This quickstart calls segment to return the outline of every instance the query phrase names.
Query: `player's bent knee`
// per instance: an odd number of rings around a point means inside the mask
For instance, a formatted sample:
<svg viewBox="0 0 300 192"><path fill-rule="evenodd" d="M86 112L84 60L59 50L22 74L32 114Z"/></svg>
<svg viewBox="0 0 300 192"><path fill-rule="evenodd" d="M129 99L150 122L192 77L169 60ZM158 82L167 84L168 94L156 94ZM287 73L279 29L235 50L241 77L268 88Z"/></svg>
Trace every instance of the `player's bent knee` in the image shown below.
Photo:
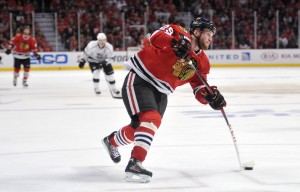
<svg viewBox="0 0 300 192"><path fill-rule="evenodd" d="M130 126L134 129L138 128L140 125L140 121L138 115L134 115L131 117L131 121Z"/></svg>
<svg viewBox="0 0 300 192"><path fill-rule="evenodd" d="M148 111L140 113L139 118L140 118L141 126L143 126L143 125L151 129L155 132L158 127L159 129L159 127L161 123L161 116L158 111L153 110L149 110L151 111Z"/></svg>
<svg viewBox="0 0 300 192"><path fill-rule="evenodd" d="M106 75L110 75L114 73L113 69L111 64L107 64L106 66L105 64L103 68Z"/></svg>
<svg viewBox="0 0 300 192"><path fill-rule="evenodd" d="M29 72L30 70L30 68L24 68L24 72Z"/></svg>

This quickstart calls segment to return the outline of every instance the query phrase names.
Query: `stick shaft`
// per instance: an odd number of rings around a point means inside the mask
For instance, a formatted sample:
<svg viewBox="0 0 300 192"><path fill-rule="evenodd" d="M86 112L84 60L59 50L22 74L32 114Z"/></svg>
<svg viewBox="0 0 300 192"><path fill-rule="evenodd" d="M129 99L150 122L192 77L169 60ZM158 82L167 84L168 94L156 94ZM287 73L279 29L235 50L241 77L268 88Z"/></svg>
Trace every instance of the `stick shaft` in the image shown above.
<svg viewBox="0 0 300 192"><path fill-rule="evenodd" d="M221 108L221 112L225 120L231 134L235 148L238 160L239 165L242 170L242 165L240 157L240 153L239 152L235 135L232 127L228 120L227 116L223 108ZM201 75L192 63L193 62L189 61L189 65L192 67L196 74L211 94L214 94L213 90L211 88L207 82Z"/></svg>
<svg viewBox="0 0 300 192"><path fill-rule="evenodd" d="M239 165L242 170L242 165L240 157L240 155L237 144L236 138L232 127L228 120L228 119L225 112L223 108L221 108L221 112L226 122L232 137L236 152L238 160Z"/></svg>

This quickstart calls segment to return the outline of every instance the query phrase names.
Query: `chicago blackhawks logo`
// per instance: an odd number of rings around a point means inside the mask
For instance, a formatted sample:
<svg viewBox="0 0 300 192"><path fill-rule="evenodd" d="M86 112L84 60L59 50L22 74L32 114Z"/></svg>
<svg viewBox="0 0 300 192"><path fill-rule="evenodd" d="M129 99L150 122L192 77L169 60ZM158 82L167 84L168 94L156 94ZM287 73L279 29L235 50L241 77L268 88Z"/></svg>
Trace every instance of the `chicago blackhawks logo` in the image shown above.
<svg viewBox="0 0 300 192"><path fill-rule="evenodd" d="M29 44L25 42L21 43L21 49L24 50L28 50L29 48Z"/></svg>
<svg viewBox="0 0 300 192"><path fill-rule="evenodd" d="M181 80L186 80L192 78L195 73L195 72L191 67L186 60L182 61L177 60L175 64L172 66L173 70L172 74L177 77ZM192 58L191 60L194 66L196 67L197 65L194 59Z"/></svg>

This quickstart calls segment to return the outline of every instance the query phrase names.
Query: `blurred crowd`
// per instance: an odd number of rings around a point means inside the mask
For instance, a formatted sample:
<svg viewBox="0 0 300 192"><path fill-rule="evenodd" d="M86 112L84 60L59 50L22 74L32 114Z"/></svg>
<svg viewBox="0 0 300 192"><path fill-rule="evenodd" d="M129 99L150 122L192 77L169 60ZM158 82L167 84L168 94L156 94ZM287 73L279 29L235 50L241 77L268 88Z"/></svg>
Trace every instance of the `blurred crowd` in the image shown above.
<svg viewBox="0 0 300 192"><path fill-rule="evenodd" d="M255 0L242 0L230 1L216 0L212 1L206 0L193 0L191 6L193 15L202 15L209 18L209 11L207 10L213 9L213 21L217 27L217 33L214 39L214 49L247 48L255 48L254 43L254 11L256 12L257 18L257 42L256 49L276 48L276 12L278 9L279 27L279 48L298 48L298 10L300 10L300 1L296 0L267 0L263 1ZM232 45L232 11L234 11L235 43Z"/></svg>
<svg viewBox="0 0 300 192"><path fill-rule="evenodd" d="M83 50L87 43L91 40L95 39L98 32L102 31L107 35L109 43L110 41L116 50L123 50L124 48L123 43L125 43L125 47L130 47L139 46L142 38L146 35L144 12L145 13L149 10L149 18L147 32L151 33L164 24L159 15L155 14L159 12L164 13L168 13L168 20L165 20L164 23L173 22L177 12L177 9L172 0L167 1L157 0L148 1L136 0L104 0L100 1L94 0L76 0L67 2L58 0L53 0L50 5L51 12L58 12L58 22L59 34L63 37L62 40L65 44L66 48L71 51L78 50L78 13L80 17L80 50ZM123 13L124 14L125 26L123 26L122 18ZM123 41L123 27L125 36Z"/></svg>
<svg viewBox="0 0 300 192"><path fill-rule="evenodd" d="M21 1L19 0L0 0L0 6L1 10L0 15L0 49L5 49L7 46L11 38L10 30L10 26L12 27L12 37L21 31L23 26L26 25L32 26L32 12L36 10L35 9L36 5L32 2L34 1L26 0ZM38 46L39 50L44 51L53 51L53 49L46 40L46 39L43 33L40 29L38 25L35 25L35 37L38 43ZM12 19L12 23L10 24L10 12L13 17Z"/></svg>
<svg viewBox="0 0 300 192"><path fill-rule="evenodd" d="M58 17L58 31L61 38L61 42L66 50L71 51L83 50L89 41L95 40L98 32L102 32L106 33L109 42L113 44L115 50L124 50L124 43L126 48L131 47L140 46L141 40L145 37L147 33L151 33L165 24L170 23L174 23L183 26L188 29L188 27L182 18L178 17L179 13L184 12L190 12L192 19L198 16L202 16L212 20L215 24L217 28L217 32L213 40L213 49L232 49L255 48L254 41L254 11L256 11L257 19L257 49L272 48L276 48L276 12L278 9L279 15L279 48L298 48L298 10L300 10L300 2L297 0L268 0L264 1L256 0L188 0L184 1L178 0L72 0L65 1L61 0L0 0L0 6L2 11L0 13L0 44L2 49L10 39L10 22L9 13L13 13L12 25L13 33L17 33L23 24L32 24L32 11L39 12L48 12L57 13ZM36 37L40 51L52 51L53 49L46 40L37 23L35 26L35 39ZM232 10L234 13L234 42L232 39ZM145 13L149 13L147 23L145 26ZM124 12L125 25L122 24L122 16ZM126 35L123 38L123 27ZM44 3L41 9L41 2ZM80 42L77 41L80 35Z"/></svg>

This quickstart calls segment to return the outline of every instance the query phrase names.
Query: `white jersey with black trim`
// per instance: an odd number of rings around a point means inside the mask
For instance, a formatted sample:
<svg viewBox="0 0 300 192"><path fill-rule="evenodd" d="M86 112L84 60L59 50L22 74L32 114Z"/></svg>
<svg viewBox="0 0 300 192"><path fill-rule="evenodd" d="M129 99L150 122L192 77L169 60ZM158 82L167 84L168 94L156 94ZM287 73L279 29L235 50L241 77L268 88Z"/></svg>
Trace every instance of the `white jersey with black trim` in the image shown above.
<svg viewBox="0 0 300 192"><path fill-rule="evenodd" d="M84 52L82 58L83 59L89 62L99 63L105 61L108 63L111 63L114 57L113 52L113 47L110 43L106 42L104 47L100 48L99 44L97 40L93 41L91 41L86 47L84 50Z"/></svg>

